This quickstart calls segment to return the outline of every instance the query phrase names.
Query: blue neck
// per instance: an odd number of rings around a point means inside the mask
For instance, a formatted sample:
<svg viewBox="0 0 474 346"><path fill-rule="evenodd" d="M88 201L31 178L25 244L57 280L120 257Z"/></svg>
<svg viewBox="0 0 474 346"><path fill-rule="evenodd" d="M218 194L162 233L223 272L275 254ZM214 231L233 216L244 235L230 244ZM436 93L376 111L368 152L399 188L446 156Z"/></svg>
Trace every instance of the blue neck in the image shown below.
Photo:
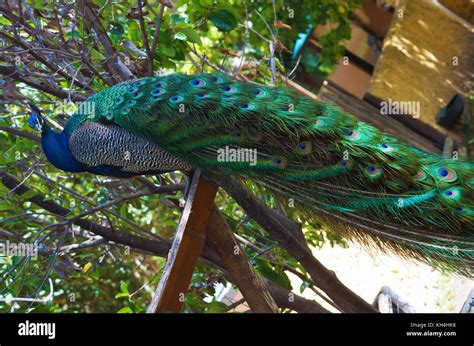
<svg viewBox="0 0 474 346"><path fill-rule="evenodd" d="M75 159L70 150L68 144L68 136L66 132L57 133L51 129L47 124L43 126L41 141L43 150L48 160L57 168L67 172L81 172L86 171L86 167L81 163Z"/></svg>

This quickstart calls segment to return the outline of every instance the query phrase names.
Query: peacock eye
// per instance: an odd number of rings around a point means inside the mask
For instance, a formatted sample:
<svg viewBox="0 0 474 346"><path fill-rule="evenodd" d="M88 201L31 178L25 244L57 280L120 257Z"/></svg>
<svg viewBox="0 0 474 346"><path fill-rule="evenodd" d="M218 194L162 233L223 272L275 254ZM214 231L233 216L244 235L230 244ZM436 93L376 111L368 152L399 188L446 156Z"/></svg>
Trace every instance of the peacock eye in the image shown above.
<svg viewBox="0 0 474 346"><path fill-rule="evenodd" d="M237 90L233 87L228 85L224 86L221 89L222 91L227 92L234 92Z"/></svg>
<svg viewBox="0 0 474 346"><path fill-rule="evenodd" d="M164 82L156 82L152 84L151 87L154 88L161 88L166 86L166 83Z"/></svg>
<svg viewBox="0 0 474 346"><path fill-rule="evenodd" d="M341 160L340 162L339 160L338 166L346 168L350 168L350 160Z"/></svg>
<svg viewBox="0 0 474 346"><path fill-rule="evenodd" d="M455 171L450 169L444 168L440 168L437 172L439 179L445 182L452 182L456 180L457 179L457 175Z"/></svg>
<svg viewBox="0 0 474 346"><path fill-rule="evenodd" d="M158 88L151 91L152 96L153 95L156 96L161 94L164 93L165 90L161 88Z"/></svg>
<svg viewBox="0 0 474 346"><path fill-rule="evenodd" d="M381 169L376 166L372 165L369 165L366 170L367 170L368 175L373 178L377 178L377 177L381 176Z"/></svg>
<svg viewBox="0 0 474 346"><path fill-rule="evenodd" d="M143 80L135 82L132 84L132 85L136 87L144 85L146 82Z"/></svg>
<svg viewBox="0 0 474 346"><path fill-rule="evenodd" d="M178 95L179 96L173 96L170 98L170 102L175 103L177 103L183 101L184 99L183 97Z"/></svg>
<svg viewBox="0 0 474 346"><path fill-rule="evenodd" d="M191 81L191 85L194 86L201 87L206 85L206 82L204 80L200 79L195 79Z"/></svg>
<svg viewBox="0 0 474 346"><path fill-rule="evenodd" d="M128 92L132 94L138 92L138 88L137 87L133 87L128 90Z"/></svg>
<svg viewBox="0 0 474 346"><path fill-rule="evenodd" d="M359 132L351 130L347 130L346 132L346 136L350 138L351 139L356 139L354 140L360 139L360 135Z"/></svg>
<svg viewBox="0 0 474 346"><path fill-rule="evenodd" d="M205 94L201 93L199 93L195 95L199 98L201 98L205 97Z"/></svg>

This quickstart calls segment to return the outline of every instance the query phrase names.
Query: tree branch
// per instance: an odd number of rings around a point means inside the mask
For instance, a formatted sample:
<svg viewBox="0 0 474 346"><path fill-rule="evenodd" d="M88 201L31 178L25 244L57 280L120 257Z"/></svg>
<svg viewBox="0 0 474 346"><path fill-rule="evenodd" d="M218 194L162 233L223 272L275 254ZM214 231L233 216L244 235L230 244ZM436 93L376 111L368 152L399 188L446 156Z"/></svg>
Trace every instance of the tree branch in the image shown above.
<svg viewBox="0 0 474 346"><path fill-rule="evenodd" d="M137 7L138 5L139 18L140 28L143 45L145 49L147 57L147 74L150 76L154 75L153 74L153 55L150 49L147 32L146 33L146 28L143 16L142 5L143 7L142 0L138 0L138 2Z"/></svg>
<svg viewBox="0 0 474 346"><path fill-rule="evenodd" d="M320 288L345 312L377 312L374 308L353 292L339 281L334 272L327 269L312 255L311 251L306 242L300 241L296 235L294 227L286 227L293 222L267 206L259 199L247 190L237 181L233 178L228 176L222 177L212 176L211 178L227 191L246 212L250 216L263 228L304 267L311 276L316 284Z"/></svg>
<svg viewBox="0 0 474 346"><path fill-rule="evenodd" d="M9 77L20 82L22 82L38 90L40 90L57 97L64 99L68 99L69 97L74 101L84 101L86 98L83 96L71 93L69 93L62 89L55 88L47 84L42 84L34 82L23 77L17 70L15 66L9 65L0 65L0 74L4 75L5 77Z"/></svg>
<svg viewBox="0 0 474 346"><path fill-rule="evenodd" d="M129 80L134 78L133 73L128 68L120 59L116 50L107 34L103 28L95 12L91 9L86 0L78 0L79 11L83 14L85 20L89 22L94 32L96 33L98 42L103 46L107 55L106 66L110 75L115 76L116 81L119 82Z"/></svg>

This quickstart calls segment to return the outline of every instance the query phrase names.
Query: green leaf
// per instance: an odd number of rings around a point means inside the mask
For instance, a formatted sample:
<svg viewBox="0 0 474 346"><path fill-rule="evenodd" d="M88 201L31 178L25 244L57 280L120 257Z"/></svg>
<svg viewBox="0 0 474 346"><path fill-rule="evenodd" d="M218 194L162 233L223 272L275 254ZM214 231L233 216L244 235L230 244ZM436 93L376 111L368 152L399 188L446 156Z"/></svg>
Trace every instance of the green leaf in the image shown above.
<svg viewBox="0 0 474 346"><path fill-rule="evenodd" d="M224 9L210 13L209 18L215 26L219 29L223 31L229 31L233 29L237 26L237 20L233 14L229 11Z"/></svg>
<svg viewBox="0 0 474 346"><path fill-rule="evenodd" d="M115 296L116 300L118 298L125 297L129 297L129 294L124 292L120 292L122 293L117 293Z"/></svg>
<svg viewBox="0 0 474 346"><path fill-rule="evenodd" d="M223 311L221 304L222 303L220 303L214 299L213 300L209 305L209 307L207 311L209 313L222 313Z"/></svg>
<svg viewBox="0 0 474 346"><path fill-rule="evenodd" d="M123 280L122 282L121 280L120 285L121 292L128 294L127 295L129 294L128 287L127 282L126 284Z"/></svg>
<svg viewBox="0 0 474 346"><path fill-rule="evenodd" d="M34 190L30 190L26 192L21 195L21 198L25 200L28 199L32 198L33 197L38 194L38 192Z"/></svg>
<svg viewBox="0 0 474 346"><path fill-rule="evenodd" d="M8 202L6 201L2 201L4 202L0 202L0 211L5 211L11 209L12 209L12 205Z"/></svg>
<svg viewBox="0 0 474 346"><path fill-rule="evenodd" d="M174 37L176 39L181 40L185 40L187 39L187 35L186 34L182 32L179 32L175 34Z"/></svg>
<svg viewBox="0 0 474 346"><path fill-rule="evenodd" d="M130 307L125 307L121 308L118 312L117 310L117 313L133 313L133 312Z"/></svg>
<svg viewBox="0 0 474 346"><path fill-rule="evenodd" d="M195 30L188 28L181 28L180 31L186 35L188 41L194 43L199 44L203 43L201 42L201 38L199 35Z"/></svg>
<svg viewBox="0 0 474 346"><path fill-rule="evenodd" d="M172 58L176 55L176 51L175 50L172 46L160 45L159 50L161 53L168 57Z"/></svg>
<svg viewBox="0 0 474 346"><path fill-rule="evenodd" d="M130 40L136 43L137 42L141 42L141 37L139 25L134 21L130 21L129 25L128 26L128 36Z"/></svg>
<svg viewBox="0 0 474 346"><path fill-rule="evenodd" d="M84 272L82 273L87 273L90 269L92 267L92 263L90 262L89 262L85 264L82 270Z"/></svg>

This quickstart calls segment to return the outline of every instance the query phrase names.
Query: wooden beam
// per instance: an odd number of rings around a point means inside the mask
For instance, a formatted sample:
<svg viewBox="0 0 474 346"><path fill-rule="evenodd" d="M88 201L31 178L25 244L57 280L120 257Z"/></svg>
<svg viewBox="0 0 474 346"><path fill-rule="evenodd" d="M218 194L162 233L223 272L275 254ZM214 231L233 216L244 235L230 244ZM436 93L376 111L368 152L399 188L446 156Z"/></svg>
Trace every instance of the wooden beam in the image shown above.
<svg viewBox="0 0 474 346"><path fill-rule="evenodd" d="M189 193L181 219L176 232L174 240L168 255L163 273L155 293L155 295L147 310L148 313L160 312L180 312L182 308L185 296L190 284L191 278L206 238L206 233L208 226L210 213L214 205L214 199L217 192L217 186L201 177L200 171L196 171L193 177Z"/></svg>
<svg viewBox="0 0 474 346"><path fill-rule="evenodd" d="M214 204L210 218L213 221L208 224L208 240L219 255L222 263L229 273L233 281L237 286L251 309L254 313L279 313L279 308L271 295L262 279L258 275L250 264L244 252L240 247L233 234L229 226L220 213L217 207Z"/></svg>
<svg viewBox="0 0 474 346"><path fill-rule="evenodd" d="M382 115L378 109L372 105L349 94L339 87L330 82L322 88L318 96L320 100L330 102L337 105L347 112L356 116L359 120L370 124L382 131L397 137L403 141L419 149L426 151L440 154L442 146L421 134L418 133L392 116L388 115Z"/></svg>
<svg viewBox="0 0 474 346"><path fill-rule="evenodd" d="M442 146L437 141L436 143L423 135L416 132L409 127L393 117L380 115L379 109L369 103L350 94L330 81L328 81L328 84L322 87L318 95L289 79L280 74L281 79L286 82L288 87L307 97L317 100L333 103L341 108L345 111L355 116L359 120L370 124L384 132L395 136L407 143L419 149L440 154Z"/></svg>

